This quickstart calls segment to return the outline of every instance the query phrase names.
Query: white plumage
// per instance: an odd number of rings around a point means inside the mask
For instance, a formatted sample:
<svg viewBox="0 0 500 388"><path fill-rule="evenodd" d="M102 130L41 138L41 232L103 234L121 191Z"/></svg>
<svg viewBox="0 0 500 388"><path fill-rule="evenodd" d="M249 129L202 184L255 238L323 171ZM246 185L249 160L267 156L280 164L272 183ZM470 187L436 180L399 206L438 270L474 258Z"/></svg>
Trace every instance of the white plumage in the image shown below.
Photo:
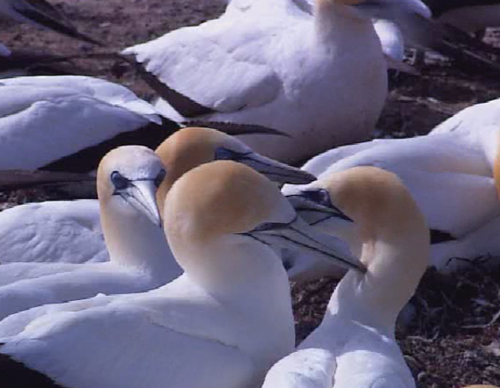
<svg viewBox="0 0 500 388"><path fill-rule="evenodd" d="M153 107L122 86L94 78L78 76L67 76L41 77L22 77L0 81L0 169L37 169L82 150L113 138L122 133L137 130L151 123L161 124L161 118Z"/></svg>
<svg viewBox="0 0 500 388"><path fill-rule="evenodd" d="M313 250L317 255L339 258L343 245L330 238L325 245L316 240L317 234L297 217L293 209L274 184L247 167L233 162L219 161L197 167L176 181L166 200L164 218L170 220L165 229L170 245L185 274L165 286L147 293L117 296L98 296L92 299L33 309L11 317L2 323L12 337L2 339L0 375L6 377L12 362L7 356L45 375L59 384L73 388L108 387L151 388L164 386L167 381L170 388L196 387L245 388L260 386L266 372L274 362L291 351L294 345L294 328L288 279L279 257L273 247L285 246L289 248ZM29 384L29 373L9 373L9 379L20 384ZM352 267L360 267L356 260L348 259L343 264ZM8 323L16 322L20 327Z"/></svg>
<svg viewBox="0 0 500 388"><path fill-rule="evenodd" d="M500 245L488 239L492 235L491 228L499 222L495 221L500 216L500 209L497 186L494 176L495 165L498 161L498 124L491 126L479 128L475 131L456 130L452 133L437 133L409 139L395 139L379 140L337 148L317 156L306 163L302 168L321 178L333 172L343 171L356 166L376 166L396 173L412 193L431 229L451 235L449 241L433 244L431 251L431 263L441 271L450 272L461 266L466 265L465 261L449 260L454 257L463 257L474 258L481 255L500 255ZM319 186L314 182L307 186L285 186L283 192L288 195ZM441 125L455 128L455 123L464 123L458 116ZM489 117L485 116L479 120L489 121ZM484 244L474 244L485 240L489 240ZM483 226L485 234L481 237Z"/></svg>
<svg viewBox="0 0 500 388"><path fill-rule="evenodd" d="M489 127L497 125L500 123L500 98L483 103L479 103L464 109L457 113L434 128L430 133L431 135L441 133L451 132L462 133L471 133L480 132L485 127Z"/></svg>
<svg viewBox="0 0 500 388"><path fill-rule="evenodd" d="M0 284L29 277L37 277L37 274L62 272L70 270L73 266L62 265L57 267L42 266L38 263L79 263L108 261L109 256L103 238L99 217L99 206L97 200L82 200L78 201L57 201L22 205L0 212L0 263L26 262L17 266L0 267ZM168 138L158 147L157 152L167 168L167 179L169 183L161 188L160 203L174 181L190 169L200 164L219 159L233 159L248 165L267 176L272 180L282 183L287 182L303 183L313 181L314 177L306 172L277 162L255 153L237 139L216 130L197 128L184 128Z"/></svg>
<svg viewBox="0 0 500 388"><path fill-rule="evenodd" d="M361 140L368 137L383 107L387 91L386 68L379 41L367 13L371 7L363 8L363 3L347 5L341 1L322 0L316 3L314 19L306 2L289 0L252 2L241 0L231 2L221 17L198 26L179 29L152 41L126 49L123 53L131 55L163 83L199 104L195 110L187 110L185 105L175 103L175 99L159 100L156 106L166 116L176 121L222 121L243 124L255 124L281 130L291 135L293 139L260 139L250 137L244 141L258 152L287 161L298 161L332 146ZM415 2L394 2L382 0L373 6L378 9L378 5L387 5L387 9L400 8L400 14L415 12ZM203 111L199 105L209 109Z"/></svg>
<svg viewBox="0 0 500 388"><path fill-rule="evenodd" d="M27 309L41 305L91 297L101 293L109 294L139 292L155 288L170 281L183 273L174 260L159 224L160 218L155 196L162 179L165 177L163 164L154 152L144 147L130 146L116 149L106 156L101 163L98 173L97 182L104 236L111 262L101 263L73 264L65 263L13 263L0 265L0 318ZM85 249L85 236L78 241L80 249ZM71 248L71 243L64 254L69 255ZM50 245L53 240L39 241Z"/></svg>
<svg viewBox="0 0 500 388"><path fill-rule="evenodd" d="M363 230L363 247L360 253L361 261L367 266L367 272L363 274L348 272L338 285L331 298L323 320L319 327L300 344L298 350L277 363L268 374L262 388L415 388L415 383L396 341L394 332L396 318L415 290L426 268L429 248L429 235L425 222L409 192L395 175L372 167L359 167L338 173L333 173L323 180L323 185L333 201Z"/></svg>
<svg viewBox="0 0 500 388"><path fill-rule="evenodd" d="M21 262L37 263L48 262L72 263L103 262L109 259L102 233L99 217L99 204L97 200L79 200L75 201L56 201L21 205L0 212L0 263ZM0 273L4 272L6 268L2 267Z"/></svg>

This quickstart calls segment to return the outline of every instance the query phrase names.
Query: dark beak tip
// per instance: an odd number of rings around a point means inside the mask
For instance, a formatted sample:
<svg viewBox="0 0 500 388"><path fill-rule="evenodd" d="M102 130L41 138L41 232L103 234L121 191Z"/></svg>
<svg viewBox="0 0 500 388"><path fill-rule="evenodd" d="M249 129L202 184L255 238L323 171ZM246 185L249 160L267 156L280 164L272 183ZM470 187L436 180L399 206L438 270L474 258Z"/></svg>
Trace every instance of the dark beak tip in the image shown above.
<svg viewBox="0 0 500 388"><path fill-rule="evenodd" d="M304 178L304 180L307 180L306 184L307 183L311 183L317 180L317 177L312 174L309 173L308 172Z"/></svg>

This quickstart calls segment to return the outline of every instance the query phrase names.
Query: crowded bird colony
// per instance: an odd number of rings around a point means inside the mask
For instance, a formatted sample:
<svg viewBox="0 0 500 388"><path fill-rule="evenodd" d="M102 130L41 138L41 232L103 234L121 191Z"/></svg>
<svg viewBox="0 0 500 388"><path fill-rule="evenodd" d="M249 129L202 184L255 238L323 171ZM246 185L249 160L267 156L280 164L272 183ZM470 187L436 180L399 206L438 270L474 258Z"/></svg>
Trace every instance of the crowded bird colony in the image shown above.
<svg viewBox="0 0 500 388"><path fill-rule="evenodd" d="M482 33L488 27L500 27L500 0L235 0L220 5L225 11L217 18L115 51L73 23L60 5L43 0L0 0L0 14L11 23L32 24L101 51L93 60L112 59L117 66L129 66L150 90L149 103L121 84L59 67L62 56L17 51L6 39L0 46L0 186L3 193L49 188L66 191L66 201L43 201L11 207L0 212L0 386L7 388L406 388L427 387L411 367L396 338L396 328L416 320L414 295L427 268L446 277L476 265L476 257L490 257L480 264L493 274L500 254L500 99L466 107L423 137L373 139L375 127L385 105L391 79L406 76L419 77L425 70L425 56L440 55L476 73L500 73ZM305 289L302 305L318 291L306 291L326 277L338 282L323 305L319 325L297 341L291 286ZM476 374L467 384L500 384L490 375Z"/></svg>

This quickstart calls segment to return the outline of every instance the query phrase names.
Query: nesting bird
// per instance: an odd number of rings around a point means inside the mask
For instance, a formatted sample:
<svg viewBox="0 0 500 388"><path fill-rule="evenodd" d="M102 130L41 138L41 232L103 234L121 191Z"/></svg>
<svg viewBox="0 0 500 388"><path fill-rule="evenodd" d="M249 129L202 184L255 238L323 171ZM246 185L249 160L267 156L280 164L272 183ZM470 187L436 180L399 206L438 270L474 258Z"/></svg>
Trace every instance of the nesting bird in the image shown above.
<svg viewBox="0 0 500 388"><path fill-rule="evenodd" d="M175 182L167 197L165 205L165 233L177 261L185 273L172 282L155 290L141 294L100 297L53 306L4 339L0 349L0 377L11 386L64 387L84 388L126 386L131 388L162 387L167 381L170 388L204 386L208 388L242 388L260 386L268 369L279 359L289 353L294 347L294 327L288 279L277 251L278 246L309 251L314 255L327 256L341 265L364 270L359 261L343 256L343 245L334 239L325 240L301 220L274 184L248 167L231 161L218 161L196 167ZM37 315L31 310L24 313ZM192 365L198 366L193 374Z"/></svg>
<svg viewBox="0 0 500 388"><path fill-rule="evenodd" d="M431 262L439 271L451 272L462 266L468 265L466 261L450 260L455 257L468 258L472 259L481 255L496 255L500 253L500 245L495 237L500 230L500 205L498 197L500 185L498 172L499 150L498 138L499 134L498 124L469 132L438 133L407 139L383 139L333 149L312 159L302 167L318 177L318 181L305 186L285 186L283 192L287 195L312 195L323 187L323 178L332 173L346 170L358 166L376 166L395 173L404 183L413 195L431 230L432 239ZM316 227L327 229L330 233L348 233L353 246L360 245L359 235L351 225L341 219L330 218L315 222ZM312 264L305 258L288 258L296 264L296 273L291 269L291 277L302 276L302 265L308 266ZM343 227L348 229L342 232Z"/></svg>
<svg viewBox="0 0 500 388"><path fill-rule="evenodd" d="M408 190L396 175L373 167L356 167L349 170L329 174L325 187L332 201L360 227L362 244L360 259L367 269L366 274L349 271L340 282L332 295L322 322L319 327L303 341L296 351L278 362L268 373L263 388L363 388L372 387L415 388L415 383L395 338L395 324L398 314L413 294L428 264L429 246L429 235L425 220Z"/></svg>
<svg viewBox="0 0 500 388"><path fill-rule="evenodd" d="M117 146L129 144L145 145L154 148L179 127L173 123L163 125L163 119L153 107L125 87L101 79L79 76L58 76L48 77L39 77L20 77L0 81L0 169L44 169L60 171L87 172L96 169L101 158L109 151Z"/></svg>
<svg viewBox="0 0 500 388"><path fill-rule="evenodd" d="M384 57L370 17L374 14L378 16L411 15L419 11L420 2L415 0L402 2L386 0L371 1L317 0L312 18L306 2L296 2L292 0L267 1L259 0L252 2L237 0L231 1L222 17L194 27L186 27L169 33L155 40L126 49L122 54L133 56L154 79L153 83L162 98L155 105L166 117L179 122L223 122L241 125L256 125L277 129L290 135L289 139L258 139L251 136L245 139L245 143L262 154L288 162L296 162L335 145L350 143L368 138L384 105L387 92L387 77Z"/></svg>
<svg viewBox="0 0 500 388"><path fill-rule="evenodd" d="M101 224L110 262L80 265L64 263L14 263L0 266L0 318L24 310L41 305L91 297L100 293L111 294L140 292L158 287L180 275L182 270L176 265L161 229L161 220L156 200L156 193L166 174L164 167L159 158L154 152L144 147L130 146L115 149L104 158L99 167L97 179Z"/></svg>
<svg viewBox="0 0 500 388"><path fill-rule="evenodd" d="M101 231L98 202L92 200L62 201L22 205L0 212L0 263L26 262L31 263L48 262L71 263L99 262L108 260L108 254ZM165 181L158 190L158 206L162 209L165 196L173 183L186 172L197 165L217 160L233 160L247 165L267 176L270 180L280 183L304 184L312 181L316 178L307 172L278 162L254 152L237 139L219 131L206 128L183 128L168 138L157 148L156 152L162 160L168 171ZM18 280L28 276L27 271L16 270ZM48 268L35 265L23 265L18 268L29 268L33 275L33 268ZM0 270L0 280L7 269L3 266ZM13 271L14 267L7 267Z"/></svg>

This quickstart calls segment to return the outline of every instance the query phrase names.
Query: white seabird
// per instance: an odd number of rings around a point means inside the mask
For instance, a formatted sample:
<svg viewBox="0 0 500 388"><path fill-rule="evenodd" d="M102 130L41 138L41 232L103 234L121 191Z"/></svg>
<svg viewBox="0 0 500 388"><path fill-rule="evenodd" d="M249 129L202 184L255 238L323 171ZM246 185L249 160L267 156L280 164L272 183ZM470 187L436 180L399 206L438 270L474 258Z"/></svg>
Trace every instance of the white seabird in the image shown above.
<svg viewBox="0 0 500 388"><path fill-rule="evenodd" d="M472 259L482 255L500 255L500 241L490 236L500 233L500 203L498 197L500 185L498 165L499 161L498 124L473 132L439 133L407 139L384 139L332 149L308 161L302 168L318 176L318 181L305 186L284 186L283 193L287 195L317 197L321 201L322 197L316 193L322 189L322 179L330 173L342 171L358 166L376 166L395 173L411 191L431 230L432 242L430 263L442 272L450 272L467 265L468 261L452 259L457 257ZM316 226L331 233L348 233L354 246L360 243L359 235L350 223L337 218L329 218L323 221L312 218ZM328 270L320 263L312 264L307 258L293 257L287 259L288 265L295 263L295 269L291 268L290 273L292 278L304 276L309 270L303 269L317 266L319 271ZM335 198L331 198L331 202L335 207ZM339 276L338 269L333 270L337 273L331 275ZM493 265L498 262L493 260L489 263ZM343 227L347 227L346 231L341 231Z"/></svg>
<svg viewBox="0 0 500 388"><path fill-rule="evenodd" d="M429 251L429 234L425 221L410 193L395 175L373 167L359 167L329 175L328 189L342 210L357 223L362 231L363 248L359 256L368 269L365 274L349 271L337 286L330 300L323 320L319 327L302 342L296 351L275 364L267 375L263 388L367 388L371 387L398 388L415 388L415 382L395 338L395 324L397 316L413 294L426 268Z"/></svg>
<svg viewBox="0 0 500 388"><path fill-rule="evenodd" d="M179 127L175 124L162 125L163 120L155 108L124 87L101 79L81 76L38 76L0 80L0 169L43 169L79 172L86 172L94 170L103 156L112 149L120 145L133 144L156 147L174 130Z"/></svg>
<svg viewBox="0 0 500 388"><path fill-rule="evenodd" d="M162 97L155 106L167 117L178 122L226 122L244 125L256 125L277 129L290 135L290 139L258 139L252 136L244 140L251 148L262 154L288 162L297 162L335 145L350 143L368 138L384 105L387 92L386 66L380 44L370 17L374 13L381 18L386 12L390 18L396 14L402 18L420 12L422 3L416 0L404 1L381 0L371 1L318 0L315 4L313 19L305 1L232 0L221 17L194 27L181 28L152 41L125 49L122 54L133 56L154 79L155 87Z"/></svg>
<svg viewBox="0 0 500 388"><path fill-rule="evenodd" d="M0 264L17 262L36 263L42 262L78 263L107 261L109 256L104 242L99 219L98 201L93 200L82 200L78 201L56 201L22 205L0 212ZM305 171L285 165L257 154L235 138L216 130L205 128L184 128L172 135L159 146L156 151L167 168L168 173L165 182L159 189L158 203L161 210L165 196L173 182L189 170L200 164L222 159L234 160L248 165L265 175L271 180L280 183L305 183L313 181L315 177ZM20 271L16 279L22 279L26 274ZM20 266L20 268L29 268L33 276L33 266ZM6 271L5 267L0 267L0 280L2 276L2 271Z"/></svg>
<svg viewBox="0 0 500 388"><path fill-rule="evenodd" d="M336 239L321 236L301 220L274 184L248 167L231 161L218 161L199 166L177 180L168 195L165 206L165 231L176 260L186 273L174 281L158 289L142 294L106 296L54 306L42 306L48 314L41 314L10 338L3 338L0 348L0 377L14 386L27 385L42 388L58 386L76 388L102 387L153 388L159 387L180 388L202 386L206 388L243 388L260 386L267 371L273 363L294 349L295 335L288 278L275 248L282 247L311 251L314 255L329 256L341 265L363 269L356 260L341 258L346 247Z"/></svg>
<svg viewBox="0 0 500 388"><path fill-rule="evenodd" d="M161 228L161 220L156 200L156 193L166 174L164 167L159 157L146 147L128 146L115 149L103 158L98 170L97 179L100 213L104 237L111 262L79 265L64 263L13 263L0 266L0 308L0 319L17 312L41 305L91 297L100 293L111 294L140 292L155 288L180 275L182 271L175 263Z"/></svg>

